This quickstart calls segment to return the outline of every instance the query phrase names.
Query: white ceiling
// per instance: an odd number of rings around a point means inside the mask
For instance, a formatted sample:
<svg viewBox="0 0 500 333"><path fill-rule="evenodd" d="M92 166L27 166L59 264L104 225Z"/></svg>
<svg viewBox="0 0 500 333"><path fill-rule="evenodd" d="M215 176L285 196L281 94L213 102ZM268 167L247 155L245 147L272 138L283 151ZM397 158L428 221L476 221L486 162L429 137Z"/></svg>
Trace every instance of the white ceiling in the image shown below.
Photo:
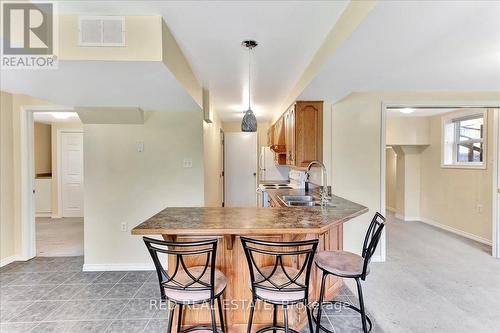
<svg viewBox="0 0 500 333"><path fill-rule="evenodd" d="M106 106L139 107L145 110L176 110L180 111L198 109L199 107L161 62L152 62L122 61L118 62L110 61L60 61L58 70L2 70L0 81L1 89L14 93L22 93L38 98L45 99L53 103L68 106Z"/></svg>
<svg viewBox="0 0 500 333"><path fill-rule="evenodd" d="M259 120L268 120L284 100L347 5L348 1L203 1L196 2L189 1L60 1L59 10L62 14L162 15L186 56L200 82L210 89L215 108L225 121L239 121L247 107L248 52L240 46L241 40L254 39L260 43L253 53L253 91L252 96L253 108Z"/></svg>
<svg viewBox="0 0 500 333"><path fill-rule="evenodd" d="M490 1L461 2L443 1L380 1L374 9L328 63L318 76L313 80L301 95L301 99L322 99L335 102L354 91L500 91L500 2Z"/></svg>

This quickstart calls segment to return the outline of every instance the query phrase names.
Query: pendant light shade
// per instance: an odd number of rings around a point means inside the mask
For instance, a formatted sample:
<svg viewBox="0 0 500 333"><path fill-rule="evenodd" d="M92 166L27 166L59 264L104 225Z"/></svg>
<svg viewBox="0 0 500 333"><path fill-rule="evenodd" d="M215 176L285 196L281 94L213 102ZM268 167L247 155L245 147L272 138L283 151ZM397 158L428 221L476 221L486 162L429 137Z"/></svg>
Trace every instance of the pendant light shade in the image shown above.
<svg viewBox="0 0 500 333"><path fill-rule="evenodd" d="M249 52L249 66L248 87L249 91L248 92L248 101L249 105L247 110L242 120L241 127L242 132L257 132L257 120L251 108L251 50L259 44L255 41L251 40L246 40L242 42L242 46L246 47Z"/></svg>
<svg viewBox="0 0 500 333"><path fill-rule="evenodd" d="M246 111L241 124L241 131L244 132L256 132L257 130L257 121L255 116L252 110L250 109Z"/></svg>

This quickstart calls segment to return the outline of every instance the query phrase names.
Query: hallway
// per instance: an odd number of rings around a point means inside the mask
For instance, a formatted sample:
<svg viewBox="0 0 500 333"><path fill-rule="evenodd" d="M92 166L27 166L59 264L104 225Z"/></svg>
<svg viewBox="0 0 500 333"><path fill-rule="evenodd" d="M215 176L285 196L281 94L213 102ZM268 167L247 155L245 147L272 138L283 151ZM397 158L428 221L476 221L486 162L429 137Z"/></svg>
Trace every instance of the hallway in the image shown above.
<svg viewBox="0 0 500 333"><path fill-rule="evenodd" d="M490 256L491 248L487 246L419 222L403 222L389 214L387 226L387 261L383 263L372 263L371 272L364 285L367 307L385 332L403 333L408 332L455 332L500 332L500 319L498 315L500 307L500 261Z"/></svg>
<svg viewBox="0 0 500 333"><path fill-rule="evenodd" d="M36 217L36 248L38 257L50 257L73 256L83 256L83 236L84 232L83 227L83 218L61 218L57 219Z"/></svg>

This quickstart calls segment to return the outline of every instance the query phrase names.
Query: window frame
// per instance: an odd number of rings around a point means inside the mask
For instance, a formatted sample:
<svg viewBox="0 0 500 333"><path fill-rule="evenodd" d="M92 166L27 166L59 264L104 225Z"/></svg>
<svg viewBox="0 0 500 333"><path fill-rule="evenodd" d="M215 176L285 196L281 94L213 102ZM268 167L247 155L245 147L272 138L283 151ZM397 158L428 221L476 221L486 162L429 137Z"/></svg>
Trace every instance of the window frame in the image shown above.
<svg viewBox="0 0 500 333"><path fill-rule="evenodd" d="M488 129L487 109L475 110L471 109L458 112L442 117L441 138L441 168L451 168L474 169L487 169L487 163ZM469 142L482 142L483 148L483 162L458 162L458 158L459 134L460 131L458 127L459 123L464 120L477 118L482 116L483 120L483 134L482 139L473 139ZM453 125L453 142L451 143L446 141L447 134L449 125ZM450 159L450 149L452 150L451 155L451 163L445 160Z"/></svg>

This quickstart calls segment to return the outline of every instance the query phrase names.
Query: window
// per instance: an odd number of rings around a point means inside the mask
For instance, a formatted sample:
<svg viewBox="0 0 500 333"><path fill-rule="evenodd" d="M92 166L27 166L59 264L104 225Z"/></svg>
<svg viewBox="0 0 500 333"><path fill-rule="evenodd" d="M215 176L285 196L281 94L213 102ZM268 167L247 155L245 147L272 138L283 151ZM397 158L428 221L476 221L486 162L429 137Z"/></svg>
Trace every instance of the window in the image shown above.
<svg viewBox="0 0 500 333"><path fill-rule="evenodd" d="M443 158L442 167L460 167L485 168L486 138L486 111L482 110L469 111L452 114L451 116L443 117Z"/></svg>

